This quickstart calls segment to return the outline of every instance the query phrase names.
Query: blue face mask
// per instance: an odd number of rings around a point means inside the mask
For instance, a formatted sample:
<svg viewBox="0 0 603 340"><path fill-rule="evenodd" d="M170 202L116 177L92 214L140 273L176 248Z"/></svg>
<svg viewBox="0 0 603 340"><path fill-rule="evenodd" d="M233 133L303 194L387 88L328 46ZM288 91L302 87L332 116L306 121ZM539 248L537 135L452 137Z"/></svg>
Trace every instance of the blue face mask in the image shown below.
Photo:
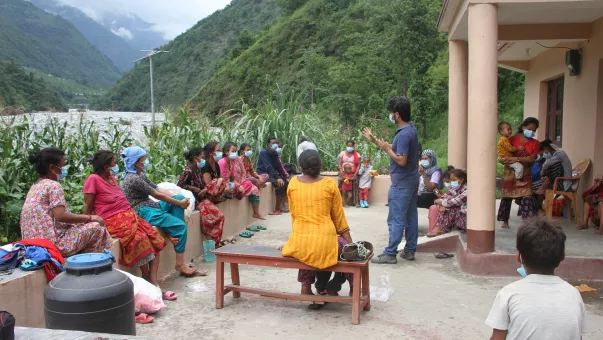
<svg viewBox="0 0 603 340"><path fill-rule="evenodd" d="M149 159L148 158L144 161L143 165L143 169L145 169L149 167L150 163Z"/></svg>
<svg viewBox="0 0 603 340"><path fill-rule="evenodd" d="M460 188L460 183L457 181L451 181L450 184L451 188L455 189L456 190Z"/></svg>
<svg viewBox="0 0 603 340"><path fill-rule="evenodd" d="M523 130L524 136L530 139L534 137L534 132L530 130L526 129L527 130Z"/></svg>
<svg viewBox="0 0 603 340"><path fill-rule="evenodd" d="M111 168L111 172L113 176L114 174L114 176L118 174L119 172L119 165L115 165L115 166Z"/></svg>
<svg viewBox="0 0 603 340"><path fill-rule="evenodd" d="M544 159L549 159L553 156L549 153L544 153L543 156Z"/></svg>
<svg viewBox="0 0 603 340"><path fill-rule="evenodd" d="M198 163L197 161L197 165L199 168L203 168L204 167L206 163L205 159L201 159Z"/></svg>
<svg viewBox="0 0 603 340"><path fill-rule="evenodd" d="M233 152L229 154L229 159L232 160L236 159L238 156L236 152Z"/></svg>
<svg viewBox="0 0 603 340"><path fill-rule="evenodd" d="M390 113L389 116L389 120L393 123L395 124L394 114L392 113Z"/></svg>
<svg viewBox="0 0 603 340"><path fill-rule="evenodd" d="M221 152L215 152L217 153L213 156L215 161L218 161L222 159L223 155L223 153Z"/></svg>
<svg viewBox="0 0 603 340"><path fill-rule="evenodd" d="M274 143L276 144L272 144L271 146L272 150L276 151L278 148L278 144Z"/></svg>
<svg viewBox="0 0 603 340"><path fill-rule="evenodd" d="M520 256L521 267L517 268L517 272L524 278L528 275L524 267Z"/></svg>
<svg viewBox="0 0 603 340"><path fill-rule="evenodd" d="M61 173L59 174L57 174L57 180L61 180L65 178L66 177L68 173L67 168L63 167L62 169L61 167Z"/></svg>
<svg viewBox="0 0 603 340"><path fill-rule="evenodd" d="M354 151L354 147L347 147L346 150L347 152L352 153Z"/></svg>
<svg viewBox="0 0 603 340"><path fill-rule="evenodd" d="M276 150L279 155L282 154L283 149L281 148L277 148Z"/></svg>
<svg viewBox="0 0 603 340"><path fill-rule="evenodd" d="M253 151L249 150L250 151L246 151L245 154L246 157L251 158L253 155Z"/></svg>
<svg viewBox="0 0 603 340"><path fill-rule="evenodd" d="M430 166L431 165L429 160L422 160L421 162L421 166L424 168L429 168Z"/></svg>

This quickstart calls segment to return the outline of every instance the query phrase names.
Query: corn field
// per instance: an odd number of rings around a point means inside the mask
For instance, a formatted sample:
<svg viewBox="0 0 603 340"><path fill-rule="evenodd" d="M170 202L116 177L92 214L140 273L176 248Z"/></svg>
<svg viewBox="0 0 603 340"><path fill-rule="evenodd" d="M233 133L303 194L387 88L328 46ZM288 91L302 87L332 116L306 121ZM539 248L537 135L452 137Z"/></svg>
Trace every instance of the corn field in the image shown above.
<svg viewBox="0 0 603 340"><path fill-rule="evenodd" d="M247 143L252 145L255 157L267 145L269 137L276 136L283 145L283 161L296 164L296 150L299 137L305 135L314 141L320 151L324 170L337 170L337 155L345 148L345 141L351 137L356 141L361 141L360 131L342 132L339 126L332 125L315 112L303 112L300 98L293 94L289 96L267 96L265 101L253 108L244 103L238 113L228 112L212 119L205 117L193 117L182 108L173 113L166 110L166 121L153 127L145 127L143 140L134 140L127 125L117 121L112 122L101 129L93 122L81 118L75 124L61 123L55 118L49 118L45 124L35 125L26 118L17 121L5 117L0 120L0 244L19 239L20 235L19 220L20 211L29 188L38 177L27 158L30 153L48 146L58 147L66 152L68 175L61 183L72 211L76 213L83 211L83 183L92 170L88 161L98 149L107 149L119 154L126 146L139 145L148 152L151 165L147 172L150 178L157 182L174 182L181 173L187 162L183 154L192 147L201 147L213 140L223 143L230 141L240 144ZM359 153L371 155L375 169L386 169L388 159L372 145L357 143Z"/></svg>

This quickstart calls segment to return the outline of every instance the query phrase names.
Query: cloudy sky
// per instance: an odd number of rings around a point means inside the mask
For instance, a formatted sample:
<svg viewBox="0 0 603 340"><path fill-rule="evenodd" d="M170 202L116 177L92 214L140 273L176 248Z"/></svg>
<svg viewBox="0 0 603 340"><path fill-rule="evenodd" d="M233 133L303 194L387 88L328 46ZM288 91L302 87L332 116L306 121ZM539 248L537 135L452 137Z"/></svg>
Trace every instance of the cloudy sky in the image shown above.
<svg viewBox="0 0 603 340"><path fill-rule="evenodd" d="M156 24L155 29L164 34L166 39L172 39L192 26L198 21L219 9L224 8L231 0L58 0L61 2L71 6L79 8L95 19L101 18L104 13L129 12L133 13L145 21Z"/></svg>

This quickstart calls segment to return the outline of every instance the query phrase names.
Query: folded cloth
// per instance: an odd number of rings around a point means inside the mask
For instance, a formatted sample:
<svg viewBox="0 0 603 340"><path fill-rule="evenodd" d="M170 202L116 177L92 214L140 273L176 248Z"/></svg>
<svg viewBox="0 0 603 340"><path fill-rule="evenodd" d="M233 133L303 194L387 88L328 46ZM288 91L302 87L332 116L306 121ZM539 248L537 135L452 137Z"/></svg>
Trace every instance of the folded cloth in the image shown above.
<svg viewBox="0 0 603 340"><path fill-rule="evenodd" d="M44 239L27 239L25 240L21 240L14 243L19 243L26 246L36 246L44 248L50 253L51 257L57 261L61 264L65 264L65 260L59 251L56 247L51 241Z"/></svg>
<svg viewBox="0 0 603 340"><path fill-rule="evenodd" d="M27 246L25 254L25 260L30 260L34 262L37 266L37 268L28 270L33 270L37 269L42 268L42 264L46 262L53 262L62 272L63 268L62 265L56 260L52 258L52 257L46 248L35 246ZM31 267L31 263L30 265L27 267Z"/></svg>

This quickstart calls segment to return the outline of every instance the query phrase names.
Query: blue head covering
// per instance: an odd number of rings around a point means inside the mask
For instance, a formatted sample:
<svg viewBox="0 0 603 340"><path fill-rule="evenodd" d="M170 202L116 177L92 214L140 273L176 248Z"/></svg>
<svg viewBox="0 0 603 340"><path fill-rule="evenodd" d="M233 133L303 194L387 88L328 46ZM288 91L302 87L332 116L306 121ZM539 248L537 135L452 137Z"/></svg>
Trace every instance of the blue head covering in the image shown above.
<svg viewBox="0 0 603 340"><path fill-rule="evenodd" d="M122 155L124 159L124 164L125 168L124 177L129 173L137 173L136 167L133 165L141 158L147 154L141 147L137 146L133 146L127 148L123 150Z"/></svg>

